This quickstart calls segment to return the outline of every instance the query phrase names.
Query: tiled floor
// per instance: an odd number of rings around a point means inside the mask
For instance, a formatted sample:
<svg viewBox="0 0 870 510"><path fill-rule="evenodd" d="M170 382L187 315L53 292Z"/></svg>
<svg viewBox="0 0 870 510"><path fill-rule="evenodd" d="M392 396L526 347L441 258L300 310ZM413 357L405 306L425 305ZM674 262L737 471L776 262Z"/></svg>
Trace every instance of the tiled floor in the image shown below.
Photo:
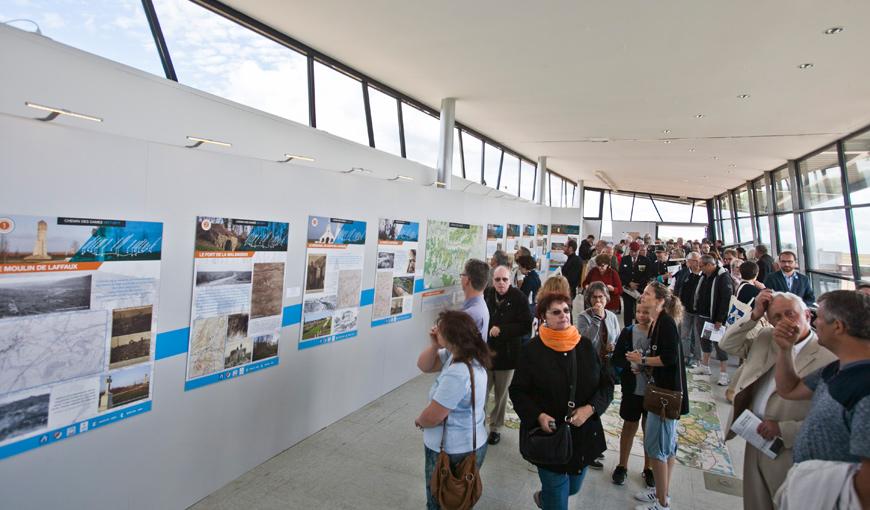
<svg viewBox="0 0 870 510"><path fill-rule="evenodd" d="M433 376L424 375L419 377L260 465L194 505L192 510L352 509L425 509L422 434L413 426L413 420L427 403L426 398ZM539 483L537 475L519 455L517 431L505 430L498 446L490 446L482 470L484 494L476 509L536 509L531 498ZM610 475L617 461L617 452L607 452L604 471L589 471L580 494L571 498L570 508L593 508L601 510L634 508L633 494L641 488L640 471L643 457L631 455L629 483L622 487L611 484ZM743 506L740 498L706 490L702 471L678 465L673 476L671 492L673 509L735 510ZM728 443L736 473L741 473L744 444L738 439ZM730 407L722 399L723 389L716 386L720 420L725 424Z"/></svg>

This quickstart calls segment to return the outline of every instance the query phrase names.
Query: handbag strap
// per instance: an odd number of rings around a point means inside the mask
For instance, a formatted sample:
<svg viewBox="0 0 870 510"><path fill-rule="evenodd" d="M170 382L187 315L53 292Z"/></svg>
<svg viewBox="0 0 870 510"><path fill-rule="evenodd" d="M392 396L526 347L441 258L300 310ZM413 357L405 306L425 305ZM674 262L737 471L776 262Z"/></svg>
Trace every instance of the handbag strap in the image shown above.
<svg viewBox="0 0 870 510"><path fill-rule="evenodd" d="M576 384L576 363L577 365L576 356L576 346L571 352L570 373L569 390L568 409L568 415L576 406L575 400Z"/></svg>
<svg viewBox="0 0 870 510"><path fill-rule="evenodd" d="M678 357L676 367L678 378L678 386L676 390L682 392L683 384L683 361L682 342L678 339L677 343ZM657 347L658 341L658 332L659 320L657 319L650 330L650 333L648 337L650 340L650 347L652 347L654 340ZM652 369L650 368L648 372L648 376L650 384L656 384L652 373Z"/></svg>
<svg viewBox="0 0 870 510"><path fill-rule="evenodd" d="M465 363L469 370L471 386L471 402L472 416L473 446L472 452L476 452L477 437L476 434L476 424L475 385L474 372L471 363L466 361ZM446 416L442 426L442 435L440 449L443 453L447 429L446 430L449 413L447 418Z"/></svg>

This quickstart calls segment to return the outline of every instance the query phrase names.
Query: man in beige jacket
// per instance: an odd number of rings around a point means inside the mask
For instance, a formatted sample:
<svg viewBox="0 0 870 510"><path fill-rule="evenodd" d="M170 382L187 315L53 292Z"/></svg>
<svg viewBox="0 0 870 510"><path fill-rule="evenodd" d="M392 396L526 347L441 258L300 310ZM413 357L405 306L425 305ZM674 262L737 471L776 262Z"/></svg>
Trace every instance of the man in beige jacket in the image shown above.
<svg viewBox="0 0 870 510"><path fill-rule="evenodd" d="M754 510L773 509L773 498L792 464L792 448L799 429L810 408L810 401L785 400L777 394L774 373L779 349L773 339L774 326L784 317L796 323L801 332L793 350L796 372L803 378L837 359L832 353L818 344L817 336L810 326L807 306L796 296L764 289L756 298L751 316L746 320L730 327L720 343L720 348L729 353L746 359L735 389L732 414L726 434L726 441L736 435L730 428L732 422L748 408L762 420L758 433L767 439L782 437L784 448L776 459L771 459L747 443L745 450L743 475L744 487L744 508ZM759 320L765 315L771 326L753 332Z"/></svg>

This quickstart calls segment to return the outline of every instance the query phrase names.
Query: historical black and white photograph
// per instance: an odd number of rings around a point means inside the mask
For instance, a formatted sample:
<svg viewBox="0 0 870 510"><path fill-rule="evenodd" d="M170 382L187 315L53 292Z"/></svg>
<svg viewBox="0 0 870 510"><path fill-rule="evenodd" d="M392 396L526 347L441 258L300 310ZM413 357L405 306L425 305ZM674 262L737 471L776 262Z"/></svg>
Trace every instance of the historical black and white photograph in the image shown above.
<svg viewBox="0 0 870 510"><path fill-rule="evenodd" d="M280 315L282 308L282 298L284 278L284 263L255 263L253 267L253 283L251 295L251 319Z"/></svg>
<svg viewBox="0 0 870 510"><path fill-rule="evenodd" d="M60 272L60 275L43 275L13 278L0 283L0 318L43 314L90 309L92 276L67 276Z"/></svg>
<svg viewBox="0 0 870 510"><path fill-rule="evenodd" d="M306 281L305 292L318 292L324 289L326 270L327 255L323 254L310 254L307 256L306 275Z"/></svg>
<svg viewBox="0 0 870 510"><path fill-rule="evenodd" d="M47 427L50 397L50 393L46 392L24 396L14 397L9 401L0 404L0 443L4 440L29 433Z"/></svg>
<svg viewBox="0 0 870 510"><path fill-rule="evenodd" d="M152 305L138 307L118 309L112 311L112 331L109 366L110 369L120 368L147 361L150 357L151 345Z"/></svg>
<svg viewBox="0 0 870 510"><path fill-rule="evenodd" d="M395 253L391 252L378 252L377 265L377 269L393 269L395 260Z"/></svg>

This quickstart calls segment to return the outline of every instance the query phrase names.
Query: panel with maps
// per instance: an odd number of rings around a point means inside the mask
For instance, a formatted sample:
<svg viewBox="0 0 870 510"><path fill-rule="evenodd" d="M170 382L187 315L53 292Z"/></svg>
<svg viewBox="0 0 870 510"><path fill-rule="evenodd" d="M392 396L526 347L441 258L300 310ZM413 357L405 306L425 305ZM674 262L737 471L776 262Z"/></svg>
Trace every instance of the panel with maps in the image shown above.
<svg viewBox="0 0 870 510"><path fill-rule="evenodd" d="M429 220L427 226L427 232L424 267L424 298L439 298L427 300L431 306L437 302L437 306L449 304L456 299L456 292L465 263L470 258L484 259L485 249L484 231L482 225L472 225L460 223Z"/></svg>
<svg viewBox="0 0 870 510"><path fill-rule="evenodd" d="M163 223L65 217L0 215L0 459L58 441L150 410Z"/></svg>

